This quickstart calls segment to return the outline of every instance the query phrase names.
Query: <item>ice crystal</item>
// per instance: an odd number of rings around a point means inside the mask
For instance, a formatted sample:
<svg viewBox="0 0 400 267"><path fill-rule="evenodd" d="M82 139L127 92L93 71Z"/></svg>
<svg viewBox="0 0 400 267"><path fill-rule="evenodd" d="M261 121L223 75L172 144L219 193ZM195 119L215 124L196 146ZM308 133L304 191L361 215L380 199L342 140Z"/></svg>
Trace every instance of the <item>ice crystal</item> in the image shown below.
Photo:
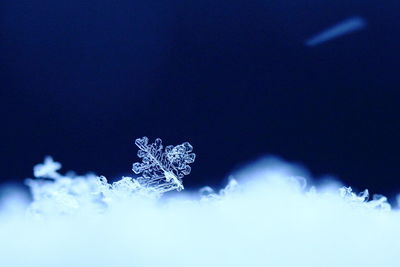
<svg viewBox="0 0 400 267"><path fill-rule="evenodd" d="M111 206L131 199L135 196L141 197L146 196L146 199L153 199L160 196L159 192L143 187L136 179L129 177L125 177L113 183L109 183L104 176L97 176L94 174L77 175L71 171L63 175L57 171L62 167L60 163L56 162L49 156L45 158L44 163L38 164L34 167L34 179L27 179L26 183L30 189L33 200L27 212L35 217L42 217L43 215L56 214L64 215L73 214L89 210L101 213Z"/></svg>
<svg viewBox="0 0 400 267"><path fill-rule="evenodd" d="M370 195L368 190L367 189L363 191L358 194L354 193L351 187L343 187L339 189L339 192L340 196L349 202L353 204L361 204L365 206L365 207L383 210L390 210L391 208L390 204L387 202L387 198L385 196L377 194L373 195L372 200L368 200L370 199Z"/></svg>
<svg viewBox="0 0 400 267"><path fill-rule="evenodd" d="M57 171L61 169L61 165L59 162L55 162L51 156L46 156L43 164L37 164L34 168L34 176L37 178L41 178L58 179L62 177Z"/></svg>
<svg viewBox="0 0 400 267"><path fill-rule="evenodd" d="M34 166L34 179L27 179L26 184L30 189L33 200L27 212L36 217L48 214L72 214L90 206L92 210L97 210L103 207L102 194L99 179L95 174L90 173L83 175L78 175L72 172L64 174L58 173L62 166L59 162L54 161L52 157L47 156L43 163Z"/></svg>
<svg viewBox="0 0 400 267"><path fill-rule="evenodd" d="M147 136L146 137L136 139L135 144L140 148L137 154L142 160L142 162L137 162L133 164L133 171L137 174L142 174L138 179L139 183L145 186L153 189L159 192L165 192L173 190L179 191L183 189L182 178L190 173L191 169L188 164L193 163L195 159L195 154L189 152L192 152L193 148L187 141L177 146L168 145L163 151L162 139L157 138L154 143L149 144Z"/></svg>
<svg viewBox="0 0 400 267"><path fill-rule="evenodd" d="M62 166L59 162L54 161L52 157L47 156L42 164L37 164L34 168L34 179L27 179L26 183L30 189L33 199L28 212L35 216L40 216L46 214L70 214L79 212L87 208L100 212L113 205L138 197L144 197L147 199L157 199L165 192L173 190L179 190L183 189L182 180L183 176L189 174L191 169L188 165L194 161L196 155L192 152L192 147L188 142L175 146L167 146L164 151L160 139L156 139L155 143L149 145L147 137L136 139L136 144L140 149L137 155L142 159L143 163L135 163L132 170L137 174L143 174L137 178L125 177L113 183L109 183L104 176L97 176L93 174L77 175L71 172L64 174L59 172Z"/></svg>

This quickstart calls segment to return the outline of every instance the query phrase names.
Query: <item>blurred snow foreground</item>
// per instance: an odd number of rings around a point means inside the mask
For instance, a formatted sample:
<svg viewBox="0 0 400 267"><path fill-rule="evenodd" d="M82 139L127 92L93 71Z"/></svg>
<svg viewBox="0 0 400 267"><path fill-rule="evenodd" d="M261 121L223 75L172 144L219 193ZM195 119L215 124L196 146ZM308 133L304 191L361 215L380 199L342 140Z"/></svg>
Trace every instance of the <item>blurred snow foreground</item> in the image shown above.
<svg viewBox="0 0 400 267"><path fill-rule="evenodd" d="M48 156L43 164L36 165L34 171L35 179L27 179L34 201L25 204L22 192L14 189L3 195L0 207L0 266L275 266L336 266L399 266L400 236L400 214L388 204L384 196L374 196L370 201L367 189L359 194L353 193L350 187L341 187L338 182L330 182L317 186L307 185L306 180L310 178L306 170L294 164L289 164L272 157L266 158L233 173L226 187L217 192L207 186L196 192L173 192L183 189L182 178L190 172L188 166L195 158L189 143L163 148L160 139L149 145L147 138L141 138L136 141L142 162L134 164L133 169L136 174L142 174L137 178L125 177L111 184L105 178L90 174L80 176L73 173L59 174L61 165Z"/></svg>

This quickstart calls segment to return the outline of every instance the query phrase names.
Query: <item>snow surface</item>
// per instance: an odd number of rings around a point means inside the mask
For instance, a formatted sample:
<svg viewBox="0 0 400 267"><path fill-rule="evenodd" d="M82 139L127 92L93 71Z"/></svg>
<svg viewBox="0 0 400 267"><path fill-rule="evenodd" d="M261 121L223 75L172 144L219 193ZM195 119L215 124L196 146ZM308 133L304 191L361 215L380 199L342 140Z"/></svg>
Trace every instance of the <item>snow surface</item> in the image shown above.
<svg viewBox="0 0 400 267"><path fill-rule="evenodd" d="M27 182L36 187L36 199L31 204L19 189L3 189L0 216L0 266L251 266L339 267L344 266L399 266L400 236L400 214L388 204L383 196L367 201L368 191L358 194L334 181L314 186L305 183L311 180L306 170L296 165L283 162L275 158L265 158L233 174L226 187L215 193L209 186L195 192L185 191L160 196L155 193L139 190L131 178L123 178L119 184L108 184L106 180L92 175L83 176L69 175L60 177L56 172L59 166L51 161L53 168L47 169L57 178L53 181ZM35 168L41 174L46 169Z"/></svg>

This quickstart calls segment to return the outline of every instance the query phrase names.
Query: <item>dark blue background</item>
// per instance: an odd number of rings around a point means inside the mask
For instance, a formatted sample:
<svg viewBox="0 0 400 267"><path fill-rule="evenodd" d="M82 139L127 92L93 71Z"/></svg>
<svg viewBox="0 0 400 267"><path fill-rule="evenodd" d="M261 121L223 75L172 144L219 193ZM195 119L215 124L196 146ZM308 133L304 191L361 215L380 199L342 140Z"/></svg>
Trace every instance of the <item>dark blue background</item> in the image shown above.
<svg viewBox="0 0 400 267"><path fill-rule="evenodd" d="M198 157L193 166L193 173L183 181L188 188L207 184L220 185L228 173L241 164L266 153L279 155L288 160L305 164L315 175L336 174L347 184L386 194L400 191L399 136L400 4L398 0L377 1L353 0L333 1L309 0L217 1L213 0L191 1L184 0L150 1L123 0L119 1L56 1L52 0L32 1L2 0L0 14L0 42L1 182L20 181L32 174L32 166L49 153L67 169L83 172L92 170L109 177L131 174L131 163L137 160L133 139L146 135L151 138L160 137L169 144L191 141ZM364 17L368 24L366 29L311 48L303 45L305 39L353 15Z"/></svg>

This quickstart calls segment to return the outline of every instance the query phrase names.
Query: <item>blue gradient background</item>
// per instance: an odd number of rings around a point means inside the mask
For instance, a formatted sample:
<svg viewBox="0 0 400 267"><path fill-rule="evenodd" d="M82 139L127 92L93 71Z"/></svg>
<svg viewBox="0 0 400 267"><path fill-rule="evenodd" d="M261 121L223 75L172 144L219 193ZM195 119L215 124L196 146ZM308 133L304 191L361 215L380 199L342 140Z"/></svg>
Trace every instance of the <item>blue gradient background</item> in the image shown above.
<svg viewBox="0 0 400 267"><path fill-rule="evenodd" d="M372 193L391 194L400 190L399 138L400 66L400 2L396 0L383 1L236 1L83 1L27 1L3 0L0 5L0 108L1 130L0 183L21 181L32 174L32 166L49 154L64 164L66 170L73 169L79 172L94 171L109 178L130 174L131 163L137 160L134 139L146 135L152 138L161 137L167 145L187 141L192 143L198 156L191 175L184 180L186 188L204 185L221 185L225 176L240 165L267 153L281 156L285 159L306 165L315 175L334 174L347 184L359 189L369 188ZM313 35L353 15L362 16L368 23L366 29L314 47L304 47L304 41Z"/></svg>

